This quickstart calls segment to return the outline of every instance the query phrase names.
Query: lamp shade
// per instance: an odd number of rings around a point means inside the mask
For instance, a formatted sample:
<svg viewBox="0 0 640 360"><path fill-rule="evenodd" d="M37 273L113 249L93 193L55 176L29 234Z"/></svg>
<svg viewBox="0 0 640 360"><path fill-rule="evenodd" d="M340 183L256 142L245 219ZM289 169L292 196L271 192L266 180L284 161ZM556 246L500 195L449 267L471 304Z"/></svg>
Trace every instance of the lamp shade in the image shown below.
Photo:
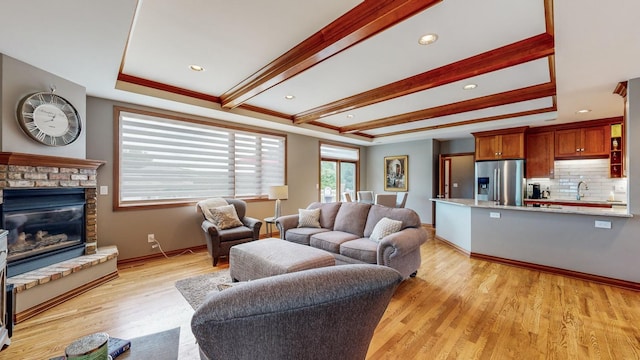
<svg viewBox="0 0 640 360"><path fill-rule="evenodd" d="M288 199L288 186L286 185L282 185L280 186L271 186L269 189L268 198L273 200L274 199Z"/></svg>

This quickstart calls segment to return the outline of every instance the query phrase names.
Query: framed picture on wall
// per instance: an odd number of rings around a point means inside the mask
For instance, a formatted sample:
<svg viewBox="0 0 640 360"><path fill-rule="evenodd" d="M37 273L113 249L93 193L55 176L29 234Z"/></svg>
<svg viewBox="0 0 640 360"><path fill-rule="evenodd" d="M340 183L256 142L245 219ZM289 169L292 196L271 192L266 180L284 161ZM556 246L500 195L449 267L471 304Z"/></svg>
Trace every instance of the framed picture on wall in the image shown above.
<svg viewBox="0 0 640 360"><path fill-rule="evenodd" d="M384 191L408 191L408 155L404 155L402 156L389 156L384 158L384 170L385 182Z"/></svg>

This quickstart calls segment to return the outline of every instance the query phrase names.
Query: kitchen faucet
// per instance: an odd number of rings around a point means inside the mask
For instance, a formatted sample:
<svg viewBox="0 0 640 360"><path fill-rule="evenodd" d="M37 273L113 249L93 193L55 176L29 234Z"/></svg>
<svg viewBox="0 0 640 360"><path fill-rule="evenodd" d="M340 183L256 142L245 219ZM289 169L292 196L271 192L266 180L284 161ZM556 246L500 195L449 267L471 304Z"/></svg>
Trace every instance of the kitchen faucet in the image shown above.
<svg viewBox="0 0 640 360"><path fill-rule="evenodd" d="M577 193L576 198L577 200L581 200L584 196L584 194L581 194L580 191L581 186L584 184L584 186L585 190L589 190L587 183L583 182L585 181L580 181L578 184L577 189Z"/></svg>

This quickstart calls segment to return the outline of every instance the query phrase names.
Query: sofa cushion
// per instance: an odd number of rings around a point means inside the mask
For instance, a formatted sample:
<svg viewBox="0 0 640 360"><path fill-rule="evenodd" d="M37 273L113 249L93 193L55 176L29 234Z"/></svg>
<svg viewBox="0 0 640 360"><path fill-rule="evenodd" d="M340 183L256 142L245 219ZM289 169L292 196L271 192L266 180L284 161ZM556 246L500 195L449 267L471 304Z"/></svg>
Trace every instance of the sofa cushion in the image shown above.
<svg viewBox="0 0 640 360"><path fill-rule="evenodd" d="M318 233L311 236L310 241L310 246L338 254L340 253L340 245L347 241L353 240L359 237L348 232L334 231L328 231L326 232Z"/></svg>
<svg viewBox="0 0 640 360"><path fill-rule="evenodd" d="M320 228L320 222L319 222L321 210L319 207L315 209L299 209L299 213L298 226L300 228Z"/></svg>
<svg viewBox="0 0 640 360"><path fill-rule="evenodd" d="M220 229L229 229L244 225L239 219L234 205L230 205L232 204L209 209L211 216L210 221L217 227Z"/></svg>
<svg viewBox="0 0 640 360"><path fill-rule="evenodd" d="M390 219L402 221L402 226L401 230L407 228L419 228L421 225L420 219L418 215L414 210L407 208L391 208L380 205L372 205L367 217L366 226L364 230L364 237L370 237L371 234L377 223L384 217L386 217Z"/></svg>
<svg viewBox="0 0 640 360"><path fill-rule="evenodd" d="M310 237L313 235L318 233L330 231L329 229L319 228L292 228L287 230L285 236L285 240L304 245L310 245Z"/></svg>
<svg viewBox="0 0 640 360"><path fill-rule="evenodd" d="M352 202L350 203L342 203L338 211L333 230L345 232L355 235L357 235L356 238L363 237L364 233L365 225L368 219L367 215L372 204L358 203Z"/></svg>
<svg viewBox="0 0 640 360"><path fill-rule="evenodd" d="M402 226L402 221L390 219L384 216L376 225L370 236L370 240L378 242L383 238L400 230Z"/></svg>
<svg viewBox="0 0 640 360"><path fill-rule="evenodd" d="M340 245L340 254L353 259L368 263L375 264L377 263L377 251L378 243L375 242L367 238L361 238L345 242Z"/></svg>
<svg viewBox="0 0 640 360"><path fill-rule="evenodd" d="M328 229L333 230L337 214L342 203L338 202L330 203L324 203L314 202L309 205L306 209L313 209L320 208L320 227Z"/></svg>

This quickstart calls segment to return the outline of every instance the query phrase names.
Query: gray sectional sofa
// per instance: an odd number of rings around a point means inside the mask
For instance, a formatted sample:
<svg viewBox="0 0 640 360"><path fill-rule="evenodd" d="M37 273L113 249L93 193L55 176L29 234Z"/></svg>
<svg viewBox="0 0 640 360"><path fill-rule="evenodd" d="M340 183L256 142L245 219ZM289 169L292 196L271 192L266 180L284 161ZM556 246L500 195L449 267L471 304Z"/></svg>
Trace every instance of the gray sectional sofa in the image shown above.
<svg viewBox="0 0 640 360"><path fill-rule="evenodd" d="M379 205L351 202L322 203L314 202L306 209L320 209L319 227L299 227L299 215L288 215L277 218L276 223L282 239L301 244L319 248L332 253L336 260L336 264L365 263L382 265L397 269L404 279L415 275L421 263L420 246L428 240L429 234L421 225L420 218L416 212L407 208L391 208ZM384 217L402 222L400 230L385 237L378 241L374 241L369 238L380 220Z"/></svg>

